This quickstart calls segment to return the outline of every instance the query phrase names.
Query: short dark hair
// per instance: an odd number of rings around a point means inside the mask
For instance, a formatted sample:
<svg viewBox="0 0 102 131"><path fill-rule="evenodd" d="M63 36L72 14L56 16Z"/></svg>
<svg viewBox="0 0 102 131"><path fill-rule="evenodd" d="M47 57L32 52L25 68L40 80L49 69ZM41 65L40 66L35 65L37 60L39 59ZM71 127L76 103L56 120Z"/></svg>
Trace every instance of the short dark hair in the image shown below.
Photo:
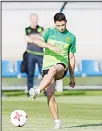
<svg viewBox="0 0 102 131"><path fill-rule="evenodd" d="M64 21L62 20L66 21L66 18L64 14L62 13L56 13L54 17L54 22L59 21Z"/></svg>

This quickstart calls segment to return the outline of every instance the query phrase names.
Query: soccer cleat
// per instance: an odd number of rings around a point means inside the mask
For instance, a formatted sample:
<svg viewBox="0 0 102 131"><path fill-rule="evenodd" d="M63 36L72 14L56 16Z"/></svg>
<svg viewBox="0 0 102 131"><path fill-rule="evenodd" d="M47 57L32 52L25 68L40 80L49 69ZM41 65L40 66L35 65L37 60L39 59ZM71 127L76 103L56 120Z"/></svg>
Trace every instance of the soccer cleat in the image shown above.
<svg viewBox="0 0 102 131"><path fill-rule="evenodd" d="M38 87L37 89L31 88L29 91L30 99L31 97L32 101L34 101L36 97L36 96L40 94L40 89Z"/></svg>
<svg viewBox="0 0 102 131"><path fill-rule="evenodd" d="M55 120L55 125L54 129L61 129L61 121L59 120Z"/></svg>
<svg viewBox="0 0 102 131"><path fill-rule="evenodd" d="M54 130L55 129L61 129L61 125L62 124L59 123L55 124Z"/></svg>

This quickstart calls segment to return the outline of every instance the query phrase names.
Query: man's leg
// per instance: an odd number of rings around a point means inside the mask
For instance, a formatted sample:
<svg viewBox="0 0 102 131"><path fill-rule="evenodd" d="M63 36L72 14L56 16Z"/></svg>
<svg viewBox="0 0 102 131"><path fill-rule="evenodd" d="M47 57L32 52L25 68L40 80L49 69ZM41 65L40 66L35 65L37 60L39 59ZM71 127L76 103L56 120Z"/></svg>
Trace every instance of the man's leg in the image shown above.
<svg viewBox="0 0 102 131"><path fill-rule="evenodd" d="M43 56L38 56L37 62L38 66L38 71L39 69L40 74L42 74L42 68L43 60Z"/></svg>
<svg viewBox="0 0 102 131"><path fill-rule="evenodd" d="M57 79L61 79L64 74L65 69L64 69L63 65L59 64L58 64L54 66L49 69L48 74L45 75L44 78L41 83L39 87L40 91L44 90L48 85L49 87L49 85L52 81L56 79L57 81Z"/></svg>
<svg viewBox="0 0 102 131"><path fill-rule="evenodd" d="M58 109L55 99L55 93L54 95L55 91L54 92L55 88L55 84L56 85L55 81L52 81L50 85L45 89L47 96L48 100L47 98L48 102L48 105L53 117L55 120L58 119L59 119L58 113Z"/></svg>
<svg viewBox="0 0 102 131"><path fill-rule="evenodd" d="M50 111L54 120L55 124L55 128L61 128L61 120L60 122L58 112L58 108L55 98L55 88L56 82L54 81L56 80L52 81L50 85L45 89L47 95L48 105Z"/></svg>
<svg viewBox="0 0 102 131"><path fill-rule="evenodd" d="M28 53L28 71L27 80L28 92L32 87L33 89L33 85L34 73L35 63L34 65L33 55Z"/></svg>
<svg viewBox="0 0 102 131"><path fill-rule="evenodd" d="M40 94L41 91L45 89L47 94L48 101L48 105L51 113L53 117L55 124L55 128L57 129L61 128L61 121L59 119L58 112L58 108L55 98L55 79L58 80L56 79L61 79L63 77L65 69L64 69L63 65L59 64L58 64L54 66L49 69L48 74L46 74L40 84L40 87L34 91L34 89L31 89L30 93L33 99L34 98L36 93L36 95Z"/></svg>
<svg viewBox="0 0 102 131"><path fill-rule="evenodd" d="M38 78L39 79L41 80L42 76L42 68L43 60L43 56L36 56L38 57L36 63L37 61L38 69L39 73Z"/></svg>
<svg viewBox="0 0 102 131"><path fill-rule="evenodd" d="M63 65L59 64L58 64L54 66L53 66L49 69L48 74L46 74L40 84L39 88L35 90L33 88L29 91L30 95L32 98L32 100L35 99L35 96L41 94L39 93L50 85L52 81L56 79L57 81L57 77L59 79L61 79L64 74L65 69L64 69Z"/></svg>

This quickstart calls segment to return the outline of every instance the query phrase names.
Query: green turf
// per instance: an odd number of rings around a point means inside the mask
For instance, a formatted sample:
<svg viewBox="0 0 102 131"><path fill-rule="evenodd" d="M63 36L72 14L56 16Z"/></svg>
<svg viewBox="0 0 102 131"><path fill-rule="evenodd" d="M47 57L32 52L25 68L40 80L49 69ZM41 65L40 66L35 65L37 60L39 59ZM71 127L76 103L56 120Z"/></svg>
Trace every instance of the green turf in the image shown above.
<svg viewBox="0 0 102 131"><path fill-rule="evenodd" d="M55 92L55 95L58 96L80 96L78 95L83 96L102 96L102 90L65 90L62 92ZM22 91L18 90L20 91L16 90L18 91L3 91L3 94L9 96L26 96L26 93L25 92L21 90ZM44 96L43 91L40 96L43 96L43 94Z"/></svg>
<svg viewBox="0 0 102 131"><path fill-rule="evenodd" d="M102 77L75 77L76 83L76 85L100 85L98 86L102 85ZM67 86L69 81L69 79L70 78L66 77L64 79L64 85Z"/></svg>
<svg viewBox="0 0 102 131"><path fill-rule="evenodd" d="M75 77L76 81L76 85L102 85L102 77ZM2 85L5 86L13 86L11 85L16 86L22 86L26 85L26 78L2 78ZM62 80L64 80L64 86L67 86L69 82L69 78L67 77L66 77ZM37 80L36 78L35 80Z"/></svg>
<svg viewBox="0 0 102 131"><path fill-rule="evenodd" d="M46 97L39 97L33 102L28 98L24 96L25 97L20 97L4 97L2 100L2 131L52 131L53 123L53 121L48 109L46 102ZM102 131L102 96L60 96L56 98L59 108L59 112L61 120L62 120L63 124L61 131ZM21 109L25 111L28 115L28 119L27 124L23 127L14 127L10 122L10 113L16 109Z"/></svg>

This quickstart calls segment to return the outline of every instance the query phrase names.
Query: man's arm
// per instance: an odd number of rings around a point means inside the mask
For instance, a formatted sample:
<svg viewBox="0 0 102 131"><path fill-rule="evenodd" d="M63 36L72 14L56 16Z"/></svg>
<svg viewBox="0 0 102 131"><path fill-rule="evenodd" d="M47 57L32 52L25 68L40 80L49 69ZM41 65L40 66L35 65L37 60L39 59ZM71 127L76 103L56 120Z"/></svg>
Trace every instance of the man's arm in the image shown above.
<svg viewBox="0 0 102 131"><path fill-rule="evenodd" d="M32 40L33 38L33 43L39 46L39 47L46 48L47 48L57 53L60 53L61 51L57 46L53 46L47 43L43 40L41 36L37 37L33 37Z"/></svg>
<svg viewBox="0 0 102 131"><path fill-rule="evenodd" d="M26 35L25 38L26 42L29 43L33 43L33 40L30 36Z"/></svg>
<svg viewBox="0 0 102 131"><path fill-rule="evenodd" d="M75 64L75 55L74 54L70 52L68 58L69 56L69 66L68 64L69 68L70 80L69 86L70 84L70 87L74 88L75 84L74 74Z"/></svg>
<svg viewBox="0 0 102 131"><path fill-rule="evenodd" d="M36 45L42 48L47 48L57 53L60 53L61 51L58 47L54 46L50 45L52 44L47 43L47 41L49 34L49 29L47 29L43 32L42 36L35 34L31 34L29 35L28 31L27 33L27 28L25 29L26 33L26 37L25 38L27 43L31 43Z"/></svg>
<svg viewBox="0 0 102 131"><path fill-rule="evenodd" d="M36 34L30 34L29 36L29 31L28 33L29 28L25 28L25 39L27 43L30 43L35 44L40 47L45 48L49 48L50 50L50 45L49 45L46 43L45 42L40 35Z"/></svg>
<svg viewBox="0 0 102 131"><path fill-rule="evenodd" d="M39 46L39 47L46 48L50 48L49 44L48 44L45 42L44 41L42 38L43 37L38 37L40 38L36 37L34 38L33 39L33 43Z"/></svg>
<svg viewBox="0 0 102 131"><path fill-rule="evenodd" d="M60 53L61 51L58 47L54 46L51 45L47 43L43 40L41 36L37 35L30 35L28 36L27 34L25 38L27 43L31 43L36 45L42 48L47 48L57 53Z"/></svg>
<svg viewBox="0 0 102 131"><path fill-rule="evenodd" d="M75 55L74 54L70 52L69 55L69 69L70 77L73 77L74 75L75 62Z"/></svg>
<svg viewBox="0 0 102 131"><path fill-rule="evenodd" d="M35 34L30 33L32 32L30 28L25 28L25 39L27 43L33 43L34 39L33 41L34 38L39 38L40 36L41 35L34 33ZM41 33L43 31L43 27L42 29Z"/></svg>
<svg viewBox="0 0 102 131"><path fill-rule="evenodd" d="M27 43L32 43L38 45L40 47L45 48L49 48L49 45L43 41L41 37L38 35L28 35L30 36L26 35L25 38Z"/></svg>
<svg viewBox="0 0 102 131"><path fill-rule="evenodd" d="M30 35L25 35L26 42L29 43L33 43L34 45L34 40L37 39L41 39L41 36L38 34L32 34Z"/></svg>

